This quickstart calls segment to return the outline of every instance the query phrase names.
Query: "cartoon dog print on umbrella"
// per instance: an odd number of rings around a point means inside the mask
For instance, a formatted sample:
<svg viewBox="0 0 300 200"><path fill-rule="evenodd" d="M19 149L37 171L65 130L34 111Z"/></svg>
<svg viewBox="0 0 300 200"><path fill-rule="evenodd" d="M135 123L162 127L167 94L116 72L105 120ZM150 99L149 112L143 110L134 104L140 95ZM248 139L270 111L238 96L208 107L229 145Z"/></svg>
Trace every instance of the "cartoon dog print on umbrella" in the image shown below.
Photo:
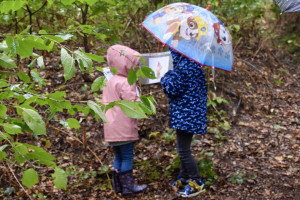
<svg viewBox="0 0 300 200"><path fill-rule="evenodd" d="M214 23L213 25L215 36L216 40L217 38L217 43L224 45L232 44L231 43L231 39L230 35L224 26L219 21L218 23Z"/></svg>

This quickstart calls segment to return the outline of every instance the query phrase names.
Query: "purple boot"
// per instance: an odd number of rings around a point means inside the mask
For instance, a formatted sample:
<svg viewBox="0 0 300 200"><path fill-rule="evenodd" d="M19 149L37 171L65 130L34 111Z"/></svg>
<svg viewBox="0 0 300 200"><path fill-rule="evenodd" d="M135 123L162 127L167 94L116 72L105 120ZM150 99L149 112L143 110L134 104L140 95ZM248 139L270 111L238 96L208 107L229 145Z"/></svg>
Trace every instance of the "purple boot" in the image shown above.
<svg viewBox="0 0 300 200"><path fill-rule="evenodd" d="M127 170L129 171L121 172L119 174L119 179L121 184L122 190L122 195L127 196L125 195L130 195L134 193L138 193L143 192L146 190L147 186L146 184L139 185L135 185L134 183L133 174L132 170Z"/></svg>
<svg viewBox="0 0 300 200"><path fill-rule="evenodd" d="M121 184L119 178L119 173L115 172L117 171L112 171L112 186L115 192L117 193L121 193L122 191Z"/></svg>

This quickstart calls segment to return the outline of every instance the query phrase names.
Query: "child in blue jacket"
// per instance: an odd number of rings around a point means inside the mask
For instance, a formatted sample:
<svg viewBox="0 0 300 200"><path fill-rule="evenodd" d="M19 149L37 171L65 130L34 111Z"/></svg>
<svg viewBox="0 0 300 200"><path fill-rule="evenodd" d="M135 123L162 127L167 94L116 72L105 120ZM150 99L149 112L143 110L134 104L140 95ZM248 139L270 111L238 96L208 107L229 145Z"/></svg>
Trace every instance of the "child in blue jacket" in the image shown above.
<svg viewBox="0 0 300 200"><path fill-rule="evenodd" d="M207 119L206 115L207 111L207 90L204 70L200 65L175 51L170 49L173 59L174 70L168 71L161 79L162 88L169 99L169 109L170 127L176 130L177 142L176 147L180 160L180 172L177 180L172 183L172 185L178 188L178 194L184 197L196 196L200 193L204 192L204 183L199 173L197 164L190 150L192 139L194 134L205 134L207 131Z"/></svg>

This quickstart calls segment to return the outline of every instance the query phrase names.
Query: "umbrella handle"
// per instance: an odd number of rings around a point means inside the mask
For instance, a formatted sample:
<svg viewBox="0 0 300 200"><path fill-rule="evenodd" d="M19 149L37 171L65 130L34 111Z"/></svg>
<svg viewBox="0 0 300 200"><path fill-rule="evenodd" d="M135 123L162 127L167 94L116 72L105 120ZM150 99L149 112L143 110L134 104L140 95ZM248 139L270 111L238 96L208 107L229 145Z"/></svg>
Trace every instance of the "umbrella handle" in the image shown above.
<svg viewBox="0 0 300 200"><path fill-rule="evenodd" d="M214 89L216 92L215 78L215 68L216 67L212 66L212 70L213 82Z"/></svg>
<svg viewBox="0 0 300 200"><path fill-rule="evenodd" d="M210 10L211 5L208 5L206 8L206 10Z"/></svg>

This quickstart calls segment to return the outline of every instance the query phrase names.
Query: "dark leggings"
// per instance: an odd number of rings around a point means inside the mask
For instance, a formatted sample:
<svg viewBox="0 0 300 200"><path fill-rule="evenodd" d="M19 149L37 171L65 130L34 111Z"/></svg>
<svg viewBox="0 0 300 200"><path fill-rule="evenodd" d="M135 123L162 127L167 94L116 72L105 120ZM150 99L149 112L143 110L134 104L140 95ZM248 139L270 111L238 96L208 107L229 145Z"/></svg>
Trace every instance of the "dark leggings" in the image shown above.
<svg viewBox="0 0 300 200"><path fill-rule="evenodd" d="M177 144L176 146L177 152L179 155L181 168L180 166L180 172L179 176L185 179L199 179L200 175L198 170L198 166L193 156L192 156L190 148L191 148L191 144L193 136L193 134L192 133L188 133L185 131L180 130L176 130L177 138Z"/></svg>

